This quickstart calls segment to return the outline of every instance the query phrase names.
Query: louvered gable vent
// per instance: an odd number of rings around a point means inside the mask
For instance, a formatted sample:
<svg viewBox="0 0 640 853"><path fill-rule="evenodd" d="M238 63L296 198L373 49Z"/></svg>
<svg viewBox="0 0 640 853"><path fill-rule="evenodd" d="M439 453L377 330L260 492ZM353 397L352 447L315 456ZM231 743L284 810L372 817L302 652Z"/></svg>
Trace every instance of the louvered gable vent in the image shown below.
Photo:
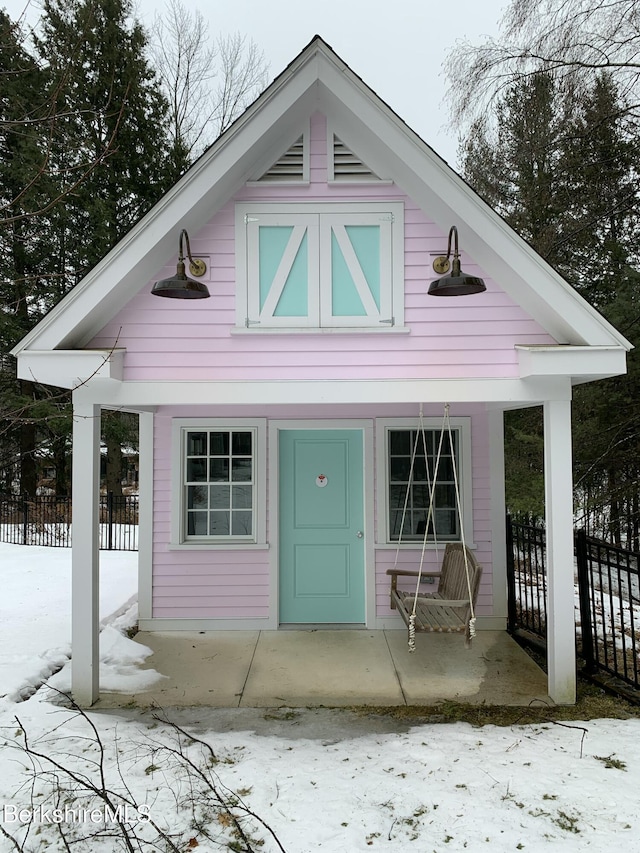
<svg viewBox="0 0 640 853"><path fill-rule="evenodd" d="M300 181L304 180L304 136L301 135L291 146L263 175L260 179L261 182L269 182Z"/></svg>
<svg viewBox="0 0 640 853"><path fill-rule="evenodd" d="M380 180L378 176L362 161L335 135L333 137L333 180L338 181Z"/></svg>

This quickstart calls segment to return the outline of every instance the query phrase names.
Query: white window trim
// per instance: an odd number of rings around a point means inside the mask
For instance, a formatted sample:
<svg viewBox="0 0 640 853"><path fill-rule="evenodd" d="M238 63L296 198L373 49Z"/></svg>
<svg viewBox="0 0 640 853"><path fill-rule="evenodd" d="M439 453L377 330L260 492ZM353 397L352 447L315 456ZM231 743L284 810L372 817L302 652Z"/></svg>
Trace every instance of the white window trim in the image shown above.
<svg viewBox="0 0 640 853"><path fill-rule="evenodd" d="M403 549L420 549L423 542L414 540L398 544L398 540L392 540L389 535L388 475L389 469L387 454L389 430L408 429L419 429L417 418L379 418L375 422L377 483L376 488L377 520L376 548ZM462 529L467 547L473 547L473 521L471 417L450 417L452 430L458 430L460 435L458 469L457 471L462 505ZM424 417L424 426L426 430L442 429L442 418L434 417ZM446 543L455 540L443 539L436 544L432 541L427 542L427 549L443 548Z"/></svg>
<svg viewBox="0 0 640 853"><path fill-rule="evenodd" d="M265 548L267 544L266 536L267 428L266 419L244 418L223 419L217 418L174 418L172 424L171 467L171 532L170 549L249 549L257 547ZM255 438L254 447L255 495L254 520L254 534L252 538L217 537L187 538L185 528L186 515L185 510L184 469L185 461L184 444L186 432L204 430L253 430Z"/></svg>
<svg viewBox="0 0 640 853"><path fill-rule="evenodd" d="M405 315L404 296L405 292L404 271L405 258L404 249L404 203L400 201L348 203L310 201L295 203L250 202L236 204L235 213L236 269L236 329L256 333L293 330L298 329L322 333L328 330L348 333L354 329L375 332L404 330ZM340 318L331 318L331 325L320 326L320 322L325 319L316 314L315 302L320 299L320 291L326 292L327 284L318 280L318 290L309 296L309 318L279 318L278 324L273 323L262 327L252 324L249 318L256 314L257 294L249 294L248 283L250 265L254 262L248 258L247 222L253 216L261 215L275 221L278 216L288 225L295 225L295 217L302 224L304 217L331 215L356 216L393 215L389 244L383 248L383 262L388 265L391 277L391 287L387 294L381 294L380 326L366 325L370 318L354 320L350 325L340 323ZM388 323L383 311L393 312L393 323ZM319 260L310 254L309 263L319 264Z"/></svg>

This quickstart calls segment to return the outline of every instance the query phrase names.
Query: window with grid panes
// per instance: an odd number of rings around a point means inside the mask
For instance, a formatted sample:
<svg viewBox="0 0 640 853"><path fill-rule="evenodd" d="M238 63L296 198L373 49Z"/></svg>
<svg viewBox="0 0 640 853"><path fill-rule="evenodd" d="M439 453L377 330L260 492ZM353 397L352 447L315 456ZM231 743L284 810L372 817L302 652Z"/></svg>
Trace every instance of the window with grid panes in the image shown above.
<svg viewBox="0 0 640 853"><path fill-rule="evenodd" d="M234 429L213 430L187 430L185 436L185 453L184 480L186 517L185 522L186 538L243 539L252 540L255 535L254 527L255 513L254 431L249 429Z"/></svg>
<svg viewBox="0 0 640 853"><path fill-rule="evenodd" d="M430 495L430 485L433 481L441 431L437 429L427 429L423 432L415 429L389 429L387 453L388 465L388 499L389 541L423 541L427 521ZM459 471L459 431L452 429L452 447L447 431L443 436L434 495L434 506L427 537L433 541L434 528L438 540L457 540L461 537L456 500L453 464ZM415 452L412 472L412 457Z"/></svg>

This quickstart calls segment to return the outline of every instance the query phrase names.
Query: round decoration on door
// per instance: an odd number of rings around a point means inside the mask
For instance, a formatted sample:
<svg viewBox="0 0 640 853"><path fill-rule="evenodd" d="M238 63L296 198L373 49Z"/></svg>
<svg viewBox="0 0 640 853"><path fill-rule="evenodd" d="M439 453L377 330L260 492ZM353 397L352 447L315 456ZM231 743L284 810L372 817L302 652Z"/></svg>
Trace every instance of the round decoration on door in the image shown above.
<svg viewBox="0 0 640 853"><path fill-rule="evenodd" d="M327 486L328 482L326 475L322 474L320 474L316 479L316 484L319 488L323 488Z"/></svg>

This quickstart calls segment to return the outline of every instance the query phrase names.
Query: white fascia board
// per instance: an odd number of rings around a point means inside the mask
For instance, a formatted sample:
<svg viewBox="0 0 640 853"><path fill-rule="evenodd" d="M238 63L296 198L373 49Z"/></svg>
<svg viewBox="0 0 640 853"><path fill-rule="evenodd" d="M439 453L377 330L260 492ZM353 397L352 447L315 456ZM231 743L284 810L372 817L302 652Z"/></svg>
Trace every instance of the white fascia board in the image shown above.
<svg viewBox="0 0 640 853"><path fill-rule="evenodd" d="M452 225L458 226L461 248L491 278L560 343L603 346L616 345L631 349L632 345L494 212L468 184L388 107L378 99L374 100L365 84L348 70L328 61L322 65L320 96L321 106L341 128L343 142L351 147L379 174L392 175L395 182L447 233ZM353 85L347 85L347 76Z"/></svg>
<svg viewBox="0 0 640 853"><path fill-rule="evenodd" d="M577 381L588 381L626 374L626 348L619 346L516 346L520 371L520 376L524 379L532 377L568 376Z"/></svg>
<svg viewBox="0 0 640 853"><path fill-rule="evenodd" d="M110 407L147 407L167 405L196 405L204 403L226 406L247 407L247 412L271 405L287 405L380 404L465 402L529 404L546 400L570 399L571 387L568 377L549 376L525 379L429 380L360 380L311 381L209 382L148 382L140 381L92 384L76 389L77 398Z"/></svg>
<svg viewBox="0 0 640 853"><path fill-rule="evenodd" d="M90 382L99 381L103 385L106 379L116 383L122 382L125 350L89 350L25 351L18 355L17 374L18 378L44 384L73 389Z"/></svg>

